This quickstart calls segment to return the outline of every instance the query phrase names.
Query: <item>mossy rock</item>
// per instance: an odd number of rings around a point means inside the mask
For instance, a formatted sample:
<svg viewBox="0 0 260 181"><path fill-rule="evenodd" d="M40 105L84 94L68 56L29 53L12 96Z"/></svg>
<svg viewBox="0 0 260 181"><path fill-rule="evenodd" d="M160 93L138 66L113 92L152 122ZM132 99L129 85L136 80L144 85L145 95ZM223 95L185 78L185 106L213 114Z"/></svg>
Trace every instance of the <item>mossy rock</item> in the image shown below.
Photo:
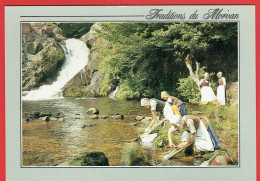
<svg viewBox="0 0 260 181"><path fill-rule="evenodd" d="M108 159L103 152L86 152L81 155L75 158L69 162L69 165L72 166L109 166L109 162Z"/></svg>
<svg viewBox="0 0 260 181"><path fill-rule="evenodd" d="M140 121L140 126L141 128L145 128L148 127L151 122L151 121L147 119L144 119Z"/></svg>
<svg viewBox="0 0 260 181"><path fill-rule="evenodd" d="M134 142L130 142L132 143L125 143L122 145L121 154L121 165L124 166L146 166L150 165L148 159L148 157L142 152L140 147L138 143Z"/></svg>

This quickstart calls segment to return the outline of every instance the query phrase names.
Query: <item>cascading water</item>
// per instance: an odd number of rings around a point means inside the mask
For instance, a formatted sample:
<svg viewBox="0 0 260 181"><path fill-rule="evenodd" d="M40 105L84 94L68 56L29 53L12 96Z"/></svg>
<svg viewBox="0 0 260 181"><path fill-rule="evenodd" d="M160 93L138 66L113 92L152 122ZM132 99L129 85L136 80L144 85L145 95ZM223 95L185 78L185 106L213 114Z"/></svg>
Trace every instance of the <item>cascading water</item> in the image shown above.
<svg viewBox="0 0 260 181"><path fill-rule="evenodd" d="M57 78L57 80L50 85L44 85L39 88L40 89L30 91L27 95L22 97L22 100L37 100L54 99L63 98L61 89L65 86L67 82L73 78L76 74L86 66L88 62L88 58L89 50L85 44L85 43L79 40L75 39L69 39L65 41L67 51L65 55L65 61Z"/></svg>
<svg viewBox="0 0 260 181"><path fill-rule="evenodd" d="M115 99L116 94L118 91L120 87L121 86L117 86L115 90L108 95L109 98L114 99Z"/></svg>

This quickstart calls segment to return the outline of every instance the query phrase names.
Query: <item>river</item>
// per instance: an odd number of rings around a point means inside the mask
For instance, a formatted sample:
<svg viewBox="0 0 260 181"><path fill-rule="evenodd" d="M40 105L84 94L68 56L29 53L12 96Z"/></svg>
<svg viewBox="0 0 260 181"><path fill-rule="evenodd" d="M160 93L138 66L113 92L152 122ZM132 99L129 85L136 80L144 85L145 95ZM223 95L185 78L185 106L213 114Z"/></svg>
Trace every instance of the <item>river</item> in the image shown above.
<svg viewBox="0 0 260 181"><path fill-rule="evenodd" d="M67 161L81 153L88 151L103 151L108 158L110 165L120 165L120 152L122 143L128 140L134 139L138 134L136 126L130 126L131 123L136 122L135 120L136 114L149 114L149 110L140 107L140 103L136 101L122 101L105 98L95 99L86 99L64 98L63 99L36 101L22 101L23 119L25 112L32 112L36 111L43 112L65 112L64 122L51 121L47 122L40 120L34 120L22 123L22 141L23 163L24 166L35 165L57 165ZM100 115L108 115L109 119L86 119L87 116L86 111L92 107L98 108L100 111ZM122 120L111 119L111 115L115 113L123 114L126 117ZM95 126L82 128L83 125L91 125L91 124Z"/></svg>
<svg viewBox="0 0 260 181"><path fill-rule="evenodd" d="M22 101L22 116L24 121L25 117L25 113L37 111L44 113L49 113L62 112L66 114L64 116L65 122L52 121L46 122L42 120L38 119L27 122L23 121L22 123L22 166L56 166L69 161L83 152L102 151L108 158L110 166L120 166L121 154L121 148L123 143L132 140L138 136L138 124L136 127L130 124L139 122L135 120L136 115L151 115L150 110L141 107L139 101L129 101L117 100L106 98L90 99L62 98L64 99L59 99L35 101ZM182 157L176 158L170 162L162 163L162 158L160 157L164 152L170 150L166 148L146 147L142 147L143 151L149 156L151 165L160 165L164 166L173 165L177 166L180 165L194 165L196 161L193 156ZM87 110L93 107L99 109L100 113L99 115L108 115L110 118L104 119L87 119ZM123 120L113 119L110 117L116 113L125 115ZM93 125L89 127L87 126L83 128L84 125Z"/></svg>

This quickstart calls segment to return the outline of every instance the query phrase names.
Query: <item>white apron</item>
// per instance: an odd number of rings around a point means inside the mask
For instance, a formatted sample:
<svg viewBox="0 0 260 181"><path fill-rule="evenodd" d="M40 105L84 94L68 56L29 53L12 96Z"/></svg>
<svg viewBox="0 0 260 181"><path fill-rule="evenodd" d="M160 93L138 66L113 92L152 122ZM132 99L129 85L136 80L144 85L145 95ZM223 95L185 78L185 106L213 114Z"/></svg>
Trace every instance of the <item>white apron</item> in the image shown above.
<svg viewBox="0 0 260 181"><path fill-rule="evenodd" d="M209 86L203 86L201 89L201 102L208 102L216 100L216 97L211 87Z"/></svg>
<svg viewBox="0 0 260 181"><path fill-rule="evenodd" d="M172 109L170 104L166 102L165 105L163 112L166 119L169 120L170 124L171 123L175 124L180 121L178 120L182 118L181 117L180 115L175 115ZM177 125L179 126L178 123Z"/></svg>
<svg viewBox="0 0 260 181"><path fill-rule="evenodd" d="M220 104L221 105L225 105L225 89L224 85L219 85L217 89L217 98Z"/></svg>

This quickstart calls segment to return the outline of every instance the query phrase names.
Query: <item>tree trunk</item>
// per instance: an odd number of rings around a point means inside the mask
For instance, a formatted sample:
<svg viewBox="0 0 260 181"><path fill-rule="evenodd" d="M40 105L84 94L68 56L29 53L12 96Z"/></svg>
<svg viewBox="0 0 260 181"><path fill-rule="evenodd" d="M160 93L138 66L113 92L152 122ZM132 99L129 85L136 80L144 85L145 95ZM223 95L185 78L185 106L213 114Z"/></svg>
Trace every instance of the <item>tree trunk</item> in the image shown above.
<svg viewBox="0 0 260 181"><path fill-rule="evenodd" d="M189 55L187 55L186 59L185 57L185 62L186 66L189 70L189 73L194 82L199 86L199 80L200 82L199 73L200 65L196 60L196 69L195 74L192 67L192 63L189 58Z"/></svg>

